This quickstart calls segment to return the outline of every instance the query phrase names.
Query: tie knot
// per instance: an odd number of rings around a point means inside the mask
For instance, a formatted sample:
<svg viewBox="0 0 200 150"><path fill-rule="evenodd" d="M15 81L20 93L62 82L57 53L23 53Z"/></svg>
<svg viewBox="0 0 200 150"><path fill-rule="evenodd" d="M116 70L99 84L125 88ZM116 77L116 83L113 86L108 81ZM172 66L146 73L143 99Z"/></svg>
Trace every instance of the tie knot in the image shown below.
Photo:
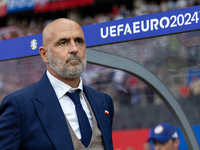
<svg viewBox="0 0 200 150"><path fill-rule="evenodd" d="M74 92L72 93L67 92L66 95L68 95L70 98L74 103L76 105L80 103L80 98L79 93L80 95L80 90L79 89Z"/></svg>

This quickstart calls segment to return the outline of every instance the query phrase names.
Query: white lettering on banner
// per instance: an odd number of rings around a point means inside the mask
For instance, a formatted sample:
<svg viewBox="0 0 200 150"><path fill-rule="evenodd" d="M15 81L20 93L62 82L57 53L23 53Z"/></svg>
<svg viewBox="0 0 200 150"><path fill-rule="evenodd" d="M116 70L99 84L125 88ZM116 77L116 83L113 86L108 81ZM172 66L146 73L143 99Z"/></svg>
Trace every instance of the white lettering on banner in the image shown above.
<svg viewBox="0 0 200 150"><path fill-rule="evenodd" d="M8 0L7 4L8 2L8 8L9 10L20 9L27 7L33 7L35 3L35 0Z"/></svg>
<svg viewBox="0 0 200 150"><path fill-rule="evenodd" d="M189 17L188 18L185 23L185 25L188 25L192 23L190 22L191 14L190 13L186 13L185 16L185 18Z"/></svg>
<svg viewBox="0 0 200 150"><path fill-rule="evenodd" d="M124 31L123 30L124 25L122 24L121 24L117 26L117 32L118 30L117 35L120 36L120 32Z"/></svg>
<svg viewBox="0 0 200 150"><path fill-rule="evenodd" d="M157 22L159 22L158 19L152 19L150 20L151 24L151 30L154 30L155 27L155 30L158 30L158 27L157 27L159 23Z"/></svg>
<svg viewBox="0 0 200 150"><path fill-rule="evenodd" d="M192 17L191 21L195 21L197 24L199 20L198 13L198 11L197 13L196 11Z"/></svg>
<svg viewBox="0 0 200 150"><path fill-rule="evenodd" d="M116 35L116 26L111 26L110 29L110 35L111 37L115 37Z"/></svg>
<svg viewBox="0 0 200 150"><path fill-rule="evenodd" d="M139 28L140 28L139 24L140 26L140 22L138 20L137 22L133 22L133 33L139 33L140 32Z"/></svg>
<svg viewBox="0 0 200 150"><path fill-rule="evenodd" d="M129 23L116 25L113 25L109 27L105 27L105 30L102 26L100 29L100 32L101 38L105 38L104 39L109 37L124 36L128 34L135 34L143 32L148 32L161 29L173 28L182 26L191 25L192 23L196 23L196 25L199 21L199 12L197 11L192 14L190 13L174 15L170 16L171 17L163 16L163 17L159 19L155 18L146 20L137 21L132 23L132 28L131 30L131 26ZM124 34L121 34L122 33Z"/></svg>
<svg viewBox="0 0 200 150"><path fill-rule="evenodd" d="M170 17L170 20L174 20L173 21L170 27L176 27L177 26L176 23L176 16L174 15Z"/></svg>
<svg viewBox="0 0 200 150"><path fill-rule="evenodd" d="M146 30L144 27L144 21L141 21L141 28L143 32L145 32L149 30L149 20L146 20Z"/></svg>
<svg viewBox="0 0 200 150"><path fill-rule="evenodd" d="M132 34L131 28L130 27L128 23L127 23L125 28L124 35L128 34L126 33L129 32L127 33Z"/></svg>
<svg viewBox="0 0 200 150"><path fill-rule="evenodd" d="M168 28L168 27L170 23L170 21L168 17L162 17L160 21L160 27L164 29L164 28ZM166 25L164 27L163 23L164 19L166 21Z"/></svg>
<svg viewBox="0 0 200 150"><path fill-rule="evenodd" d="M108 36L108 27L106 27L106 34L104 36L103 32L103 28L101 28L101 37L103 38L107 38Z"/></svg>

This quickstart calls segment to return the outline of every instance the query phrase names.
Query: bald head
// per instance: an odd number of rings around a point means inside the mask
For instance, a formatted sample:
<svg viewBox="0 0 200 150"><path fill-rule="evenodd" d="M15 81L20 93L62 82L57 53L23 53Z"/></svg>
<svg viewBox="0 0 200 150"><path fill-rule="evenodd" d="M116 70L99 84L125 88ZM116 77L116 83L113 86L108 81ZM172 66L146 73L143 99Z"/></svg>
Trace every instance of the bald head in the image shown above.
<svg viewBox="0 0 200 150"><path fill-rule="evenodd" d="M86 64L87 60L86 59L86 47L84 35L82 29L79 24L74 21L65 18L61 18L54 21L47 25L43 31L42 37L43 39L43 45L39 49L40 54L43 60L46 64L47 66L47 70L54 76L60 80L68 84L68 85L72 78L78 81L74 84L76 85L71 85L71 87L75 87L78 83L80 74L84 71Z"/></svg>
<svg viewBox="0 0 200 150"><path fill-rule="evenodd" d="M48 44L49 40L51 40L52 37L53 39L55 35L56 37L56 34L66 30L72 30L72 27L77 29L83 33L81 26L76 22L72 20L65 18L60 18L48 24L44 29L42 34L43 46L45 46L45 48Z"/></svg>

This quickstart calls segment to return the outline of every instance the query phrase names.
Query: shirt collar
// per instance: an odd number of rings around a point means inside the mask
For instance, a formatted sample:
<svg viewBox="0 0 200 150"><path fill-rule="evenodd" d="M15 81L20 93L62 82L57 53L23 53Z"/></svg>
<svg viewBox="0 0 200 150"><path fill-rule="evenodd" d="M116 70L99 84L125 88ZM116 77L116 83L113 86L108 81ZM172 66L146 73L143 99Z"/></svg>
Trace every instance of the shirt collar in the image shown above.
<svg viewBox="0 0 200 150"><path fill-rule="evenodd" d="M82 78L80 76L80 82L77 88L73 88L68 85L65 83L61 81L56 78L47 70L46 73L48 78L50 82L53 87L58 99L62 98L67 92L71 92L69 93L76 91L74 90L80 89L82 94L83 90Z"/></svg>

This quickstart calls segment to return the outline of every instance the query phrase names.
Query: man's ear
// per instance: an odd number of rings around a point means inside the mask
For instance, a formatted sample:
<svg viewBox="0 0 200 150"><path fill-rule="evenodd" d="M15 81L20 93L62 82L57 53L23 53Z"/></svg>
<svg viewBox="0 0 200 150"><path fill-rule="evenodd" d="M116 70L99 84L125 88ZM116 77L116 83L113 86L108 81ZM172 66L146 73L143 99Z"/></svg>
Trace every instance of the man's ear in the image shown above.
<svg viewBox="0 0 200 150"><path fill-rule="evenodd" d="M179 147L180 141L181 140L177 139L174 141L174 147L177 149Z"/></svg>
<svg viewBox="0 0 200 150"><path fill-rule="evenodd" d="M43 46L42 45L39 49L39 51L40 55L43 60L43 61L47 63L48 61L47 53L48 53L46 48Z"/></svg>

